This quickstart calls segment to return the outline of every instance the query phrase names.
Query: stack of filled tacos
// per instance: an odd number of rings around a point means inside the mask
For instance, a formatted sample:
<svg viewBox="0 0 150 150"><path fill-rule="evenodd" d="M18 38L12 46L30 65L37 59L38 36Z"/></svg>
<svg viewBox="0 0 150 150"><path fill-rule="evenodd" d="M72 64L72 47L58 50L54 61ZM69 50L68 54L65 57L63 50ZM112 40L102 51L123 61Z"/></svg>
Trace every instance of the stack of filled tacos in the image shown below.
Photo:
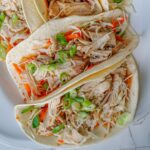
<svg viewBox="0 0 150 150"><path fill-rule="evenodd" d="M73 147L75 145L86 145L99 142L104 139L113 135L118 132L133 120L138 100L138 92L139 86L137 66L132 55L133 50L138 46L139 38L130 24L130 15L128 11L132 6L132 1L124 0L51 0L17 0L20 2L11 1L15 7L15 11L6 10L0 14L0 19L2 23L1 31L8 31L10 24L18 31L13 34L13 39L16 35L22 39L13 46L10 38L7 46L11 45L12 50L7 54L6 61L7 68L19 91L25 104L15 106L15 111L16 119L20 127L29 138L44 145L55 146ZM4 46L1 38L1 44L0 55L3 56L2 52ZM2 8L6 9L3 2ZM7 34L3 37L7 40ZM30 36L28 37L30 30Z"/></svg>

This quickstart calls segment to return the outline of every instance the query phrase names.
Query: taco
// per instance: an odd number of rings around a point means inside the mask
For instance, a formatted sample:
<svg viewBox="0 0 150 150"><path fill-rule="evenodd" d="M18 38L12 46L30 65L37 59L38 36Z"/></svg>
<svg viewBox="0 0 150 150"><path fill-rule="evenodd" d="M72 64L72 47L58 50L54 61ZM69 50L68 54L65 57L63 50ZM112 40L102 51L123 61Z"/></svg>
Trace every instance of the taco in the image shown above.
<svg viewBox="0 0 150 150"><path fill-rule="evenodd" d="M97 74L96 79L92 79L86 78L82 83L80 82L67 90L63 92L55 98L51 99L45 103L37 104L29 104L19 105L15 107L16 119L20 127L27 136L32 140L38 143L51 146L74 147L72 146L78 145L82 146L97 143L105 139L114 135L124 128L133 120L138 100L138 92L139 88L138 73L134 58L130 56L122 62L118 63L115 67L111 68L105 72Z"/></svg>
<svg viewBox="0 0 150 150"><path fill-rule="evenodd" d="M39 14L43 20L45 22L51 19L62 18L69 16L75 15L84 16L98 14L106 11L113 10L117 8L121 8L121 9L125 10L131 6L132 6L132 0L87 0L89 1L85 0L34 0L35 5Z"/></svg>
<svg viewBox="0 0 150 150"><path fill-rule="evenodd" d="M8 52L9 51L19 43L27 38L33 30L30 28L28 26L25 19L22 8L21 0L1 0L0 3L0 61L4 61ZM38 16L38 21L39 19L43 22ZM35 27L37 27L36 25Z"/></svg>
<svg viewBox="0 0 150 150"><path fill-rule="evenodd" d="M26 21L28 25L29 26L31 31L33 32L44 23L43 19L41 18L39 14L36 10L36 8L34 4L34 1L32 0L21 0L22 4L22 7L24 15L26 19Z"/></svg>
<svg viewBox="0 0 150 150"><path fill-rule="evenodd" d="M120 61L132 52L136 47L138 43L138 38L136 34L128 24L127 17L121 10L114 10L106 13L95 16L85 17L73 16L65 19L55 20L49 22L44 25L38 30L33 34L25 41L16 47L8 54L7 61L7 67L11 75L14 79L18 86L26 102L33 102L36 100L45 100L50 98L54 96L66 88L80 80L92 74L109 67L116 63Z"/></svg>

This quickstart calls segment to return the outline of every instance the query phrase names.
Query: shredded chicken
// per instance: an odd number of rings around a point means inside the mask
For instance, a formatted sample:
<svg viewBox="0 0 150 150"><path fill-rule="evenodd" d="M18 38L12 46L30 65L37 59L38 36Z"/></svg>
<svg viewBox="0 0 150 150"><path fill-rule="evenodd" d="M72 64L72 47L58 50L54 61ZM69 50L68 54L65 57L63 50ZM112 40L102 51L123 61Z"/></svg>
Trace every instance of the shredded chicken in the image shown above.
<svg viewBox="0 0 150 150"><path fill-rule="evenodd" d="M80 1L82 0L51 0L49 6L49 15L50 19L53 18L64 17L74 15L78 15L83 16L95 14L101 11L99 10L97 5L95 1L91 0L85 1L87 0Z"/></svg>
<svg viewBox="0 0 150 150"><path fill-rule="evenodd" d="M85 84L76 89L72 90L68 93L60 97L54 99L49 102L48 107L47 113L43 122L40 122L39 126L35 130L31 126L31 121L35 115L41 111L35 111L33 110L29 118L31 119L26 119L29 125L29 128L32 128L33 132L37 135L48 136L52 136L52 135L57 137L57 141L62 141L67 144L78 145L82 144L91 139L97 138L97 133L96 135L95 129L99 128L101 135L105 137L110 133L113 128L117 125L117 121L120 116L125 113L130 113L127 109L130 100L129 93L130 90L126 81L133 76L130 74L128 66L125 62L120 67L110 74L103 78L96 79ZM65 102L68 101L67 108ZM70 99L71 105L68 105ZM70 95L69 99L67 97ZM84 100L85 101L79 101ZM43 105L42 108L43 110Z"/></svg>

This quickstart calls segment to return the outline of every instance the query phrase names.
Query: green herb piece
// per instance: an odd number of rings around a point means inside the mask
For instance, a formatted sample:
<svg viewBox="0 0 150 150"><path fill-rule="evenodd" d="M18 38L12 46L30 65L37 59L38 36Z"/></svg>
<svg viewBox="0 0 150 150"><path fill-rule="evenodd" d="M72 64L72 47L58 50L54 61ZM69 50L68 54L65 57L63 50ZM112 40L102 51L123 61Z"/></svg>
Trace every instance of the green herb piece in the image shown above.
<svg viewBox="0 0 150 150"><path fill-rule="evenodd" d="M33 120L32 123L32 127L35 128L39 127L40 123L40 120L39 115L36 115Z"/></svg>
<svg viewBox="0 0 150 150"><path fill-rule="evenodd" d="M70 77L68 73L64 72L62 74L61 72L60 79L61 83L64 84L70 79Z"/></svg>
<svg viewBox="0 0 150 150"><path fill-rule="evenodd" d="M114 3L120 3L124 0L113 0Z"/></svg>
<svg viewBox="0 0 150 150"><path fill-rule="evenodd" d="M47 90L49 86L49 85L46 81L43 85L44 89Z"/></svg>
<svg viewBox="0 0 150 150"><path fill-rule="evenodd" d="M91 101L87 100L86 100L81 104L85 107L87 107L91 105L93 103Z"/></svg>
<svg viewBox="0 0 150 150"><path fill-rule="evenodd" d="M37 69L36 65L32 63L28 63L30 64L27 64L27 69L31 72L29 73L34 74Z"/></svg>
<svg viewBox="0 0 150 150"><path fill-rule="evenodd" d="M26 108L25 108L20 112L23 114L29 112L34 109L34 106L30 106Z"/></svg>
<svg viewBox="0 0 150 150"><path fill-rule="evenodd" d="M63 106L65 110L70 109L73 102L73 99L72 99L68 97L69 98L65 97L64 96Z"/></svg>
<svg viewBox="0 0 150 150"><path fill-rule="evenodd" d="M71 90L69 93L71 98L73 98L77 97L77 90L75 89Z"/></svg>
<svg viewBox="0 0 150 150"><path fill-rule="evenodd" d="M84 101L84 98L82 97L76 97L75 96L74 101L81 103L85 102Z"/></svg>
<svg viewBox="0 0 150 150"><path fill-rule="evenodd" d="M48 65L41 65L40 68L41 71L48 71Z"/></svg>
<svg viewBox="0 0 150 150"><path fill-rule="evenodd" d="M62 46L66 46L68 43L63 33L58 34L56 35L56 39Z"/></svg>
<svg viewBox="0 0 150 150"><path fill-rule="evenodd" d="M6 57L6 47L4 45L0 44L0 58L4 60Z"/></svg>
<svg viewBox="0 0 150 150"><path fill-rule="evenodd" d="M78 118L81 119L86 119L87 118L89 114L86 112L82 111L78 113Z"/></svg>
<svg viewBox="0 0 150 150"><path fill-rule="evenodd" d="M81 104L77 102L73 102L72 105L72 109L76 111L80 111L81 109Z"/></svg>
<svg viewBox="0 0 150 150"><path fill-rule="evenodd" d="M65 63L67 58L68 58L68 56L67 51L63 50L59 50L61 51L58 51L58 62L61 64Z"/></svg>
<svg viewBox="0 0 150 150"><path fill-rule="evenodd" d="M12 17L12 21L13 25L16 25L17 24L19 19L17 15L15 14L13 14Z"/></svg>
<svg viewBox="0 0 150 150"><path fill-rule="evenodd" d="M118 125L122 126L123 125L129 120L130 114L126 112L127 113L124 113L118 117L117 122Z"/></svg>
<svg viewBox="0 0 150 150"><path fill-rule="evenodd" d="M6 16L5 16L4 12L1 12L0 15L0 28L1 28Z"/></svg>
<svg viewBox="0 0 150 150"><path fill-rule="evenodd" d="M59 64L53 63L49 65L48 66L48 71L53 71L57 69L58 65Z"/></svg>
<svg viewBox="0 0 150 150"><path fill-rule="evenodd" d="M60 125L55 127L52 131L52 133L56 134L57 133L66 127L64 126L66 125L62 124Z"/></svg>
<svg viewBox="0 0 150 150"><path fill-rule="evenodd" d="M82 109L85 111L89 112L94 111L95 107L96 107L94 103L93 105L92 102L88 100L86 100L82 103L83 107Z"/></svg>
<svg viewBox="0 0 150 150"><path fill-rule="evenodd" d="M69 53L71 57L74 57L77 52L77 48L76 45L74 45L70 48Z"/></svg>

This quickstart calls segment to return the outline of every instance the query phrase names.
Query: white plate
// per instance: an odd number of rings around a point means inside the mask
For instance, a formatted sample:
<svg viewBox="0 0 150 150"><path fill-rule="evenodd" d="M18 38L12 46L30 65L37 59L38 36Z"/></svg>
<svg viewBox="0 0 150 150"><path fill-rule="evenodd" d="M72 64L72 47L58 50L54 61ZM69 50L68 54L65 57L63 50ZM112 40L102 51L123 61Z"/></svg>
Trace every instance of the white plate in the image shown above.
<svg viewBox="0 0 150 150"><path fill-rule="evenodd" d="M33 150L36 149L36 150L43 149L43 147L32 142L26 138L20 130L18 126L15 121L14 113L13 109L16 104L22 103L21 99L18 93L16 88L8 74L6 67L4 63L0 63L0 144L3 144L12 147L31 149ZM150 15L150 1L148 0L135 0L135 6L137 13L132 15L132 23L141 37L141 41L139 46L134 53L140 68L140 79L141 84L140 89L141 89L140 94L140 100L137 111L136 118L142 117L147 111L149 111L150 87L150 27Z"/></svg>

